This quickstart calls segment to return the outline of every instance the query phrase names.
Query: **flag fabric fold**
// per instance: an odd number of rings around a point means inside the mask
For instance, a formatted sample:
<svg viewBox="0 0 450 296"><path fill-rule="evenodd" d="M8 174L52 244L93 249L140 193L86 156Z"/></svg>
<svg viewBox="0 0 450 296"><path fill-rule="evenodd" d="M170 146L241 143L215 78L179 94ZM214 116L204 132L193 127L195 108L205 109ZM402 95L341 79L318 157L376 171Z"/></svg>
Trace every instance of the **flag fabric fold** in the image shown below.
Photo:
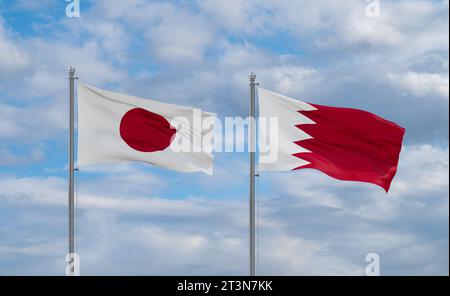
<svg viewBox="0 0 450 296"><path fill-rule="evenodd" d="M276 171L295 170L309 168L317 169L334 178L342 180L367 182L381 186L387 192L396 173L405 129L394 123L366 111L355 109L324 106L301 102L267 90L259 88L259 117L273 117L278 118L278 133L276 134L278 143L278 156L275 161L268 161L264 156L260 156L259 166L261 171ZM270 141L267 129L260 129L260 140Z"/></svg>
<svg viewBox="0 0 450 296"><path fill-rule="evenodd" d="M148 163L160 167L181 172L203 172L207 174L212 174L213 166L212 143L215 113L204 112L199 109L160 102L105 90L85 84L79 82L78 87L78 165L82 166L90 164L132 161Z"/></svg>

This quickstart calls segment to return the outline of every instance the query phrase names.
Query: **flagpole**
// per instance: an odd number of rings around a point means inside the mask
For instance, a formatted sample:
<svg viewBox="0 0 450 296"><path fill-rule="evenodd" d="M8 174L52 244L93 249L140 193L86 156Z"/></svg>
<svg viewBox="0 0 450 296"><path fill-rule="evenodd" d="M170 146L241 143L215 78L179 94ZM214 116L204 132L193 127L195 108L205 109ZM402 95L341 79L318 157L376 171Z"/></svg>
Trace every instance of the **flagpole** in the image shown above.
<svg viewBox="0 0 450 296"><path fill-rule="evenodd" d="M75 273L74 257L75 251L75 242L74 231L75 225L74 221L75 217L74 212L75 208L74 203L74 80L76 79L75 72L75 68L69 67L68 71L69 77L69 95L70 99L69 132L69 160L68 175L69 179L68 186L68 247L70 262L68 262L70 267L69 275L74 277Z"/></svg>
<svg viewBox="0 0 450 296"><path fill-rule="evenodd" d="M254 73L249 73L250 97L250 179L249 214L249 223L250 231L249 235L250 259L250 276L255 276L255 241L256 243L255 236L255 127L256 123L255 116L255 102L256 82L255 84L256 74Z"/></svg>

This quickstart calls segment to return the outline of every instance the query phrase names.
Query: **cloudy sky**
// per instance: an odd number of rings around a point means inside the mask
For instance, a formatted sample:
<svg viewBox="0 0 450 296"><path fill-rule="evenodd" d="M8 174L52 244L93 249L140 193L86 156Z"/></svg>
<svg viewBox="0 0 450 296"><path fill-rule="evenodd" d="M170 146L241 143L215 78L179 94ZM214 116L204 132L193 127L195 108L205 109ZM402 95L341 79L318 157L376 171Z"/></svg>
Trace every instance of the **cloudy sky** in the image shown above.
<svg viewBox="0 0 450 296"><path fill-rule="evenodd" d="M68 117L67 67L73 64L81 81L100 87L172 103L195 106L225 116L245 116L248 111L248 72L254 71L262 87L299 99L325 105L363 108L407 128L397 175L387 196L382 188L370 184L336 181L314 170L264 174L258 180L257 273L267 275L364 275L366 254L374 252L380 256L382 275L449 274L449 112L449 1L379 1L379 15L367 14L367 0L282 1L265 0L153 1L81 0L81 18L67 18L65 0L18 1L0 0L0 275L64 275L67 246L67 159ZM246 275L248 271L248 159L245 153L216 153L215 175L181 174L139 164L93 166L77 173L77 250L81 259L81 273L85 275Z"/></svg>

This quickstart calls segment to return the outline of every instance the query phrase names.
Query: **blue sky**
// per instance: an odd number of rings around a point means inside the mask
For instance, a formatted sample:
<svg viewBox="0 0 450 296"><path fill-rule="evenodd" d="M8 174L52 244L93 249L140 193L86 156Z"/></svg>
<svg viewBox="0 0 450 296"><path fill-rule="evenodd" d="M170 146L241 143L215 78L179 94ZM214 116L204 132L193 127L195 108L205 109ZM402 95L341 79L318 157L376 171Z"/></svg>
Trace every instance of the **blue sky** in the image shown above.
<svg viewBox="0 0 450 296"><path fill-rule="evenodd" d="M302 100L326 105L362 108L391 120L407 129L398 171L388 196L382 189L370 184L337 181L313 170L264 174L258 180L258 273L278 275L364 275L366 253L380 254L382 275L449 274L448 208L449 198L449 173L448 126L449 122L448 1L380 1L380 17L368 17L364 0L321 1L224 0L208 1L95 1L81 0L81 18L68 18L65 14L66 1L60 0L22 1L0 0L0 274L64 274L67 247L66 184L68 122L67 66L74 65L81 80L99 87L173 103L195 106L225 116L244 116L248 111L248 72L254 71L262 87ZM147 275L248 274L247 156L242 153L216 153L214 177L198 174L181 174L139 164L125 164L94 166L78 173L77 249L81 259L81 273L87 275L116 274Z"/></svg>

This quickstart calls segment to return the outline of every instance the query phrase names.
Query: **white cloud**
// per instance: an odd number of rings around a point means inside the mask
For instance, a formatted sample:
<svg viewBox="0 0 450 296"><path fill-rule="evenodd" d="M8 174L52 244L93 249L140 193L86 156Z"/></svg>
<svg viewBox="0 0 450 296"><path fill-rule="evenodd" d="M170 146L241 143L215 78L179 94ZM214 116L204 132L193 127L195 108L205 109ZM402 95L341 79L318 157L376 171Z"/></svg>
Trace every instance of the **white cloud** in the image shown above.
<svg viewBox="0 0 450 296"><path fill-rule="evenodd" d="M108 1L97 1L88 15L92 17L99 15L107 19L113 19L117 21L117 24L125 24L125 26L137 32L142 39L137 41L146 43L147 52L151 53L152 57L161 63L167 64L171 64L175 63L179 65L186 63L201 62L208 47L215 42L214 35L214 28L207 22L203 15L195 13L190 9L189 5L178 5L174 3L163 1L153 1L149 2L137 0L133 1L128 1L126 5L119 3L112 3ZM106 30L105 23L96 19L94 29L90 28L87 24L86 29L97 34L100 39L103 38L100 29ZM123 34L124 30L119 25L114 25L114 31L120 31L121 40L113 43L109 50L122 46L127 40ZM107 34L107 39L113 39ZM116 35L114 39L118 39Z"/></svg>
<svg viewBox="0 0 450 296"><path fill-rule="evenodd" d="M28 65L29 65L30 59L27 53L18 46L12 38L6 28L4 28L4 22L0 15L0 89L1 91L4 87L2 80L8 77L15 75L19 72L25 70Z"/></svg>
<svg viewBox="0 0 450 296"><path fill-rule="evenodd" d="M20 10L29 10L35 12L40 12L45 9L48 9L55 6L57 4L57 0L42 0L38 1L17 1L17 2L13 4L13 9Z"/></svg>
<svg viewBox="0 0 450 296"><path fill-rule="evenodd" d="M387 76L390 83L399 88L405 93L423 97L429 95L436 96L448 99L449 95L449 79L448 75L435 73L419 73L411 71L406 72L408 73L400 74L388 74Z"/></svg>
<svg viewBox="0 0 450 296"><path fill-rule="evenodd" d="M435 215L445 216L448 203L446 196L448 192L449 163L448 148L441 148L428 145L403 147L400 157L398 172L393 181L389 193L385 194L383 190L374 185L356 182L344 182L332 179L318 172L307 170L303 172L299 171L299 178L291 178L287 173L273 176L273 180L278 187L284 188L285 193L296 197L295 201L300 205L315 206L319 205L341 211L351 215L355 215L366 220L392 220L401 215L401 207L415 207L420 208L430 202L427 198L437 199L441 206L433 208ZM323 187L324 182L329 186ZM344 192L349 192L348 197ZM303 189L300 193L299 188Z"/></svg>
<svg viewBox="0 0 450 296"><path fill-rule="evenodd" d="M372 19L366 15L367 2L357 0L351 1L345 0L329 2L330 1L299 1L293 0L281 2L277 1L269 2L268 5L277 17L274 25L285 29L300 36L312 38L313 44L330 49L338 47L338 49L361 46L367 50L367 46L377 49L387 48L391 50L395 48L401 48L404 56L406 52L413 52L442 49L448 49L448 33L448 29L444 24L448 22L448 15L446 7L438 2L418 1L409 1L381 2L380 7L380 16ZM422 23L427 23L427 26L417 26ZM426 38L430 42L424 42Z"/></svg>
<svg viewBox="0 0 450 296"><path fill-rule="evenodd" d="M66 128L66 120L63 113L61 111L63 105L56 103L52 104L49 106L41 104L31 104L25 107L20 107L8 104L0 103L0 138L6 143L13 140L15 144L31 143L45 139L53 136Z"/></svg>
<svg viewBox="0 0 450 296"><path fill-rule="evenodd" d="M382 258L382 274L411 274L448 273L448 264L440 265L448 256L447 227L448 213L448 172L449 164L448 149L424 145L404 148L400 159L398 175L394 178L390 192L386 194L380 189L373 185L354 182L344 182L332 179L320 173L309 170L274 175L270 177L262 177L261 182L274 182L271 188L277 188L263 194L261 198L261 208L265 209L262 218L279 223L277 230L261 228L261 240L266 239L283 229L295 237L314 240L326 245L328 252L333 252L335 257L347 260L345 271L355 274L361 274L362 270L357 268L367 252L377 252ZM272 191L285 193L275 199ZM340 264L330 264L328 272ZM410 256L402 256L406 251ZM321 273L328 273L322 269Z"/></svg>
<svg viewBox="0 0 450 296"><path fill-rule="evenodd" d="M116 68L102 53L101 46L96 42L87 41L78 46L68 42L42 38L27 38L16 44L8 40L0 42L0 138L12 141L16 144L21 143L29 143L48 139L59 135L58 133L67 129L68 99L67 68L75 65L79 79L98 85L109 83L116 83L124 79L124 73L120 68ZM2 28L0 22L0 38L4 38ZM12 52L3 54L1 50L7 50ZM33 64L33 67L26 68L26 76L24 67ZM21 75L14 75L19 70Z"/></svg>
<svg viewBox="0 0 450 296"><path fill-rule="evenodd" d="M448 270L448 261L441 259L448 255L448 229L442 222L448 220L448 150L430 146L418 146L404 148L397 176L388 195L372 185L338 181L310 170L262 177L265 189L258 198L258 273L263 274L341 274L362 275L365 265L365 255L370 252L378 252L382 259L381 274L445 274ZM134 186L142 186L144 177L152 183L152 177L135 170L134 174L142 174L142 178L133 178L123 182L129 186L122 192L109 192L110 179L101 177L90 180L97 188L81 184L78 205L78 244L83 274L246 274L248 217L247 199L237 200L216 199L214 191L209 192L208 198L195 197L178 199L156 198L153 186L143 192L132 191ZM66 187L64 179L52 177L42 178L32 177L20 178L6 176L0 179L0 201L3 207L20 211L29 216L14 221L28 226L35 222L31 218L38 213L51 210L56 212L39 223L48 226L32 231L33 241L14 241L14 235L0 242L0 261L9 258L29 258L29 262L47 260L52 263L48 273L62 274L63 268L56 255L63 256L64 249L50 255L46 250L41 255L25 252L34 246L53 249L57 247L65 232ZM8 273L38 272L32 265L29 269L19 269ZM422 228L425 224L439 226L430 232ZM49 242L47 231L54 231L59 229ZM125 168L118 176L124 176L134 169ZM47 237L45 245L38 237ZM55 219L64 225L54 224ZM229 180L220 180L226 184Z"/></svg>
<svg viewBox="0 0 450 296"><path fill-rule="evenodd" d="M149 50L155 54L159 61L167 64L174 63L182 64L185 62L198 62L202 60L208 46L214 42L213 35L208 29L208 24L197 16L175 11L164 17L162 21L156 25L148 29L145 34L148 39L148 44Z"/></svg>
<svg viewBox="0 0 450 296"><path fill-rule="evenodd" d="M223 30L239 34L251 34L264 35L271 32L271 25L270 23L274 18L269 9L264 8L265 2L256 1L234 0L217 0L215 1L199 1L196 3L200 8L203 14L207 17L210 24L213 24L219 28L219 30Z"/></svg>
<svg viewBox="0 0 450 296"><path fill-rule="evenodd" d="M26 154L25 155L21 154L14 153L5 148L0 147L0 165L6 165L10 166L15 165L24 165L33 163L38 162L44 159L45 155L45 152L41 149L37 148L33 149Z"/></svg>
<svg viewBox="0 0 450 296"><path fill-rule="evenodd" d="M299 94L304 93L306 89L312 88L315 86L319 86L321 82L322 84L323 74L316 69L297 65L282 65L278 66L274 66L270 68L261 69L258 76L260 81L267 81L266 86L267 85L281 93L286 94Z"/></svg>
<svg viewBox="0 0 450 296"><path fill-rule="evenodd" d="M93 84L99 85L109 83L116 83L124 78L124 74L122 70L114 67L110 61L103 57L102 52L98 43L94 41L87 41L79 46L65 42L57 41L50 42L45 40L38 39L36 40L30 40L27 45L33 48L34 56L37 65L30 74L30 78L26 83L29 88L18 94L23 94L28 96L47 97L53 98L57 95L59 99L67 100L67 70L69 66L74 66L77 70L76 75L79 76L81 81L88 81Z"/></svg>

